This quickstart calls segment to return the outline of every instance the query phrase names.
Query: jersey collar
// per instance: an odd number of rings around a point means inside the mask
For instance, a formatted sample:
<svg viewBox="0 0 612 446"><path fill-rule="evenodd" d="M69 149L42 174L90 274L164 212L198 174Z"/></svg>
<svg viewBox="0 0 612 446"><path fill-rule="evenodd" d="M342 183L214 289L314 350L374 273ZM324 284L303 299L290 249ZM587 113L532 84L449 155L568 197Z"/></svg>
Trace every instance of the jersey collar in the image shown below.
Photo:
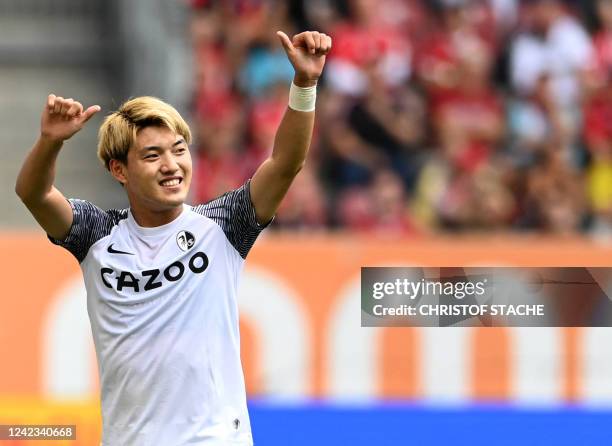
<svg viewBox="0 0 612 446"><path fill-rule="evenodd" d="M127 222L131 229L140 234L144 236L153 236L157 235L162 234L171 229L179 222L184 219L188 212L190 208L187 204L183 204L181 213L172 221L166 224L160 226L154 227L144 227L139 225L134 218L130 208L128 212Z"/></svg>

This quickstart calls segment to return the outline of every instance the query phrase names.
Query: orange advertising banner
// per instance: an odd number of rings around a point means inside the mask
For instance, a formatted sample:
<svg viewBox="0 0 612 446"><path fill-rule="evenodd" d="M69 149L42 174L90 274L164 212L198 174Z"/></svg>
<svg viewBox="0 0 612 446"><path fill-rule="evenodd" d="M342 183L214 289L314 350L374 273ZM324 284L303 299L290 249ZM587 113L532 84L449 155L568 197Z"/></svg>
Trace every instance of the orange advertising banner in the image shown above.
<svg viewBox="0 0 612 446"><path fill-rule="evenodd" d="M305 236L269 233L257 242L246 263L239 299L244 370L249 394L293 400L320 398L359 400L394 398L457 402L480 400L507 401L533 401L548 404L576 401L606 401L612 404L612 389L609 383L612 372L612 354L604 345L612 345L612 329L430 328L361 328L360 323L360 267L370 266L612 266L612 247L581 239L544 239L540 237L437 237L429 239L377 239L343 235ZM77 261L64 249L51 245L40 233L4 233L0 238L0 266L3 292L0 301L0 383L1 415L8 416L12 402L25 399L97 401L97 367L86 314L84 289Z"/></svg>

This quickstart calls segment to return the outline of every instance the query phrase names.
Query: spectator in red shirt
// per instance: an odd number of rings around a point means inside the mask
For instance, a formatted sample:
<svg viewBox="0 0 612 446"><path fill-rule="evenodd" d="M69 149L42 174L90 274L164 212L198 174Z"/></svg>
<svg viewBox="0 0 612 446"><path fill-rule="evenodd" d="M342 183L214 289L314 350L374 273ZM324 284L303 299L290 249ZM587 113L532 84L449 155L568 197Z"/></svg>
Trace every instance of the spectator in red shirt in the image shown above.
<svg viewBox="0 0 612 446"><path fill-rule="evenodd" d="M500 142L504 132L504 112L501 100L490 81L491 56L486 47L473 47L472 52L461 57L457 64L457 86L437 95L432 102L432 114L443 151L452 164L458 168L469 171L474 170L487 160Z"/></svg>
<svg viewBox="0 0 612 446"><path fill-rule="evenodd" d="M192 188L195 202L206 202L242 184L253 172L248 172L241 153L242 141L244 134L244 119L238 102L224 104L216 109L216 113L208 115L204 118L200 117L197 123L197 151L194 158L194 183Z"/></svg>
<svg viewBox="0 0 612 446"><path fill-rule="evenodd" d="M338 217L339 221L343 226L355 231L369 233L374 233L380 236L394 237L416 233L416 229L409 212L409 201L400 177L390 170L383 169L377 172L371 184L366 187L358 187L345 190L339 199Z"/></svg>
<svg viewBox="0 0 612 446"><path fill-rule="evenodd" d="M334 51L329 60L326 74L329 87L335 91L352 96L364 95L368 85L368 81L364 69L373 64L388 85L399 85L409 78L411 71L412 50L408 28L393 20L393 15L381 15L380 11L389 0L378 2L370 0L351 0L349 4L350 17L337 23L329 31L334 40ZM409 5L394 3L401 7L396 17L402 15L402 10Z"/></svg>
<svg viewBox="0 0 612 446"><path fill-rule="evenodd" d="M328 211L325 199L326 195L317 179L316 166L308 163L296 178L293 187L290 188L286 196L278 210L274 221L283 228L289 228L295 230L306 230L310 231L319 229L323 229L328 222L327 215Z"/></svg>
<svg viewBox="0 0 612 446"><path fill-rule="evenodd" d="M599 90L598 95L592 97L587 101L584 112L585 116L584 130L585 140L590 151L595 158L601 158L610 159L612 156L612 84L609 79L606 84Z"/></svg>
<svg viewBox="0 0 612 446"><path fill-rule="evenodd" d="M439 25L431 27L426 38L419 42L415 50L418 76L432 95L457 87L460 82L458 77L459 65L461 59L482 47L487 47L487 51L493 54L496 50L494 19L491 10L485 2L476 0L442 0L439 5L438 14Z"/></svg>
<svg viewBox="0 0 612 446"><path fill-rule="evenodd" d="M252 103L248 113L248 135L247 148L243 162L247 170L253 173L257 167L268 157L272 150L276 129L281 121L287 105L288 97L285 84L277 84L267 90L267 95L256 100Z"/></svg>
<svg viewBox="0 0 612 446"><path fill-rule="evenodd" d="M612 1L608 0L596 0L596 10L599 23L599 29L595 34L593 38L593 48L594 46L591 77L591 87L595 88L600 87L608 81L608 73L612 71Z"/></svg>

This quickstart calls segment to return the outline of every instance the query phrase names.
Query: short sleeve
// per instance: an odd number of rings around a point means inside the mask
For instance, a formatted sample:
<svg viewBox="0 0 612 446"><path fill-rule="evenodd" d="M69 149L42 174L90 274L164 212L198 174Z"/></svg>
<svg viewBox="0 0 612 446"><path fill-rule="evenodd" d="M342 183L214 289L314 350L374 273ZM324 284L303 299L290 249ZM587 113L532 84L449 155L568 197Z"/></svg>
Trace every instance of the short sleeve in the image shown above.
<svg viewBox="0 0 612 446"><path fill-rule="evenodd" d="M238 252L242 258L246 258L255 241L263 229L271 223L269 222L265 225L260 225L256 219L255 209L252 203L250 193L250 179L244 185L217 198L208 203L193 207L193 211L209 218L219 225L232 245Z"/></svg>
<svg viewBox="0 0 612 446"><path fill-rule="evenodd" d="M73 221L67 237L62 240L56 239L48 235L49 240L53 243L63 247L73 254L80 263L84 260L91 246L99 240L109 234L114 226L122 219L127 217L127 210L113 210L105 211L85 200L75 199L69 199L73 214Z"/></svg>

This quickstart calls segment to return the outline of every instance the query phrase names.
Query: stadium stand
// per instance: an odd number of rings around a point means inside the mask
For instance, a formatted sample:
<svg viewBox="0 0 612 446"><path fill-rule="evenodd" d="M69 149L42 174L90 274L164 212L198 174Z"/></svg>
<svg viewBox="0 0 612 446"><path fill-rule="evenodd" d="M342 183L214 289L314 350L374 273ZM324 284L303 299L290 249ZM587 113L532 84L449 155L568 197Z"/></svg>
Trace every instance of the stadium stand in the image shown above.
<svg viewBox="0 0 612 446"><path fill-rule="evenodd" d="M604 237L611 235L612 171L607 96L609 88L611 18L609 2L465 0L441 0L430 2L415 0L276 1L242 0L227 2L193 0L191 27L195 67L194 117L199 165L195 201L204 201L242 182L271 149L274 130L286 105L285 87L292 76L274 36L273 30L320 29L334 37L334 48L319 92L317 136L307 166L278 214L276 227L301 229L344 228L371 233L418 234L440 231L534 231L553 234L588 233Z"/></svg>

